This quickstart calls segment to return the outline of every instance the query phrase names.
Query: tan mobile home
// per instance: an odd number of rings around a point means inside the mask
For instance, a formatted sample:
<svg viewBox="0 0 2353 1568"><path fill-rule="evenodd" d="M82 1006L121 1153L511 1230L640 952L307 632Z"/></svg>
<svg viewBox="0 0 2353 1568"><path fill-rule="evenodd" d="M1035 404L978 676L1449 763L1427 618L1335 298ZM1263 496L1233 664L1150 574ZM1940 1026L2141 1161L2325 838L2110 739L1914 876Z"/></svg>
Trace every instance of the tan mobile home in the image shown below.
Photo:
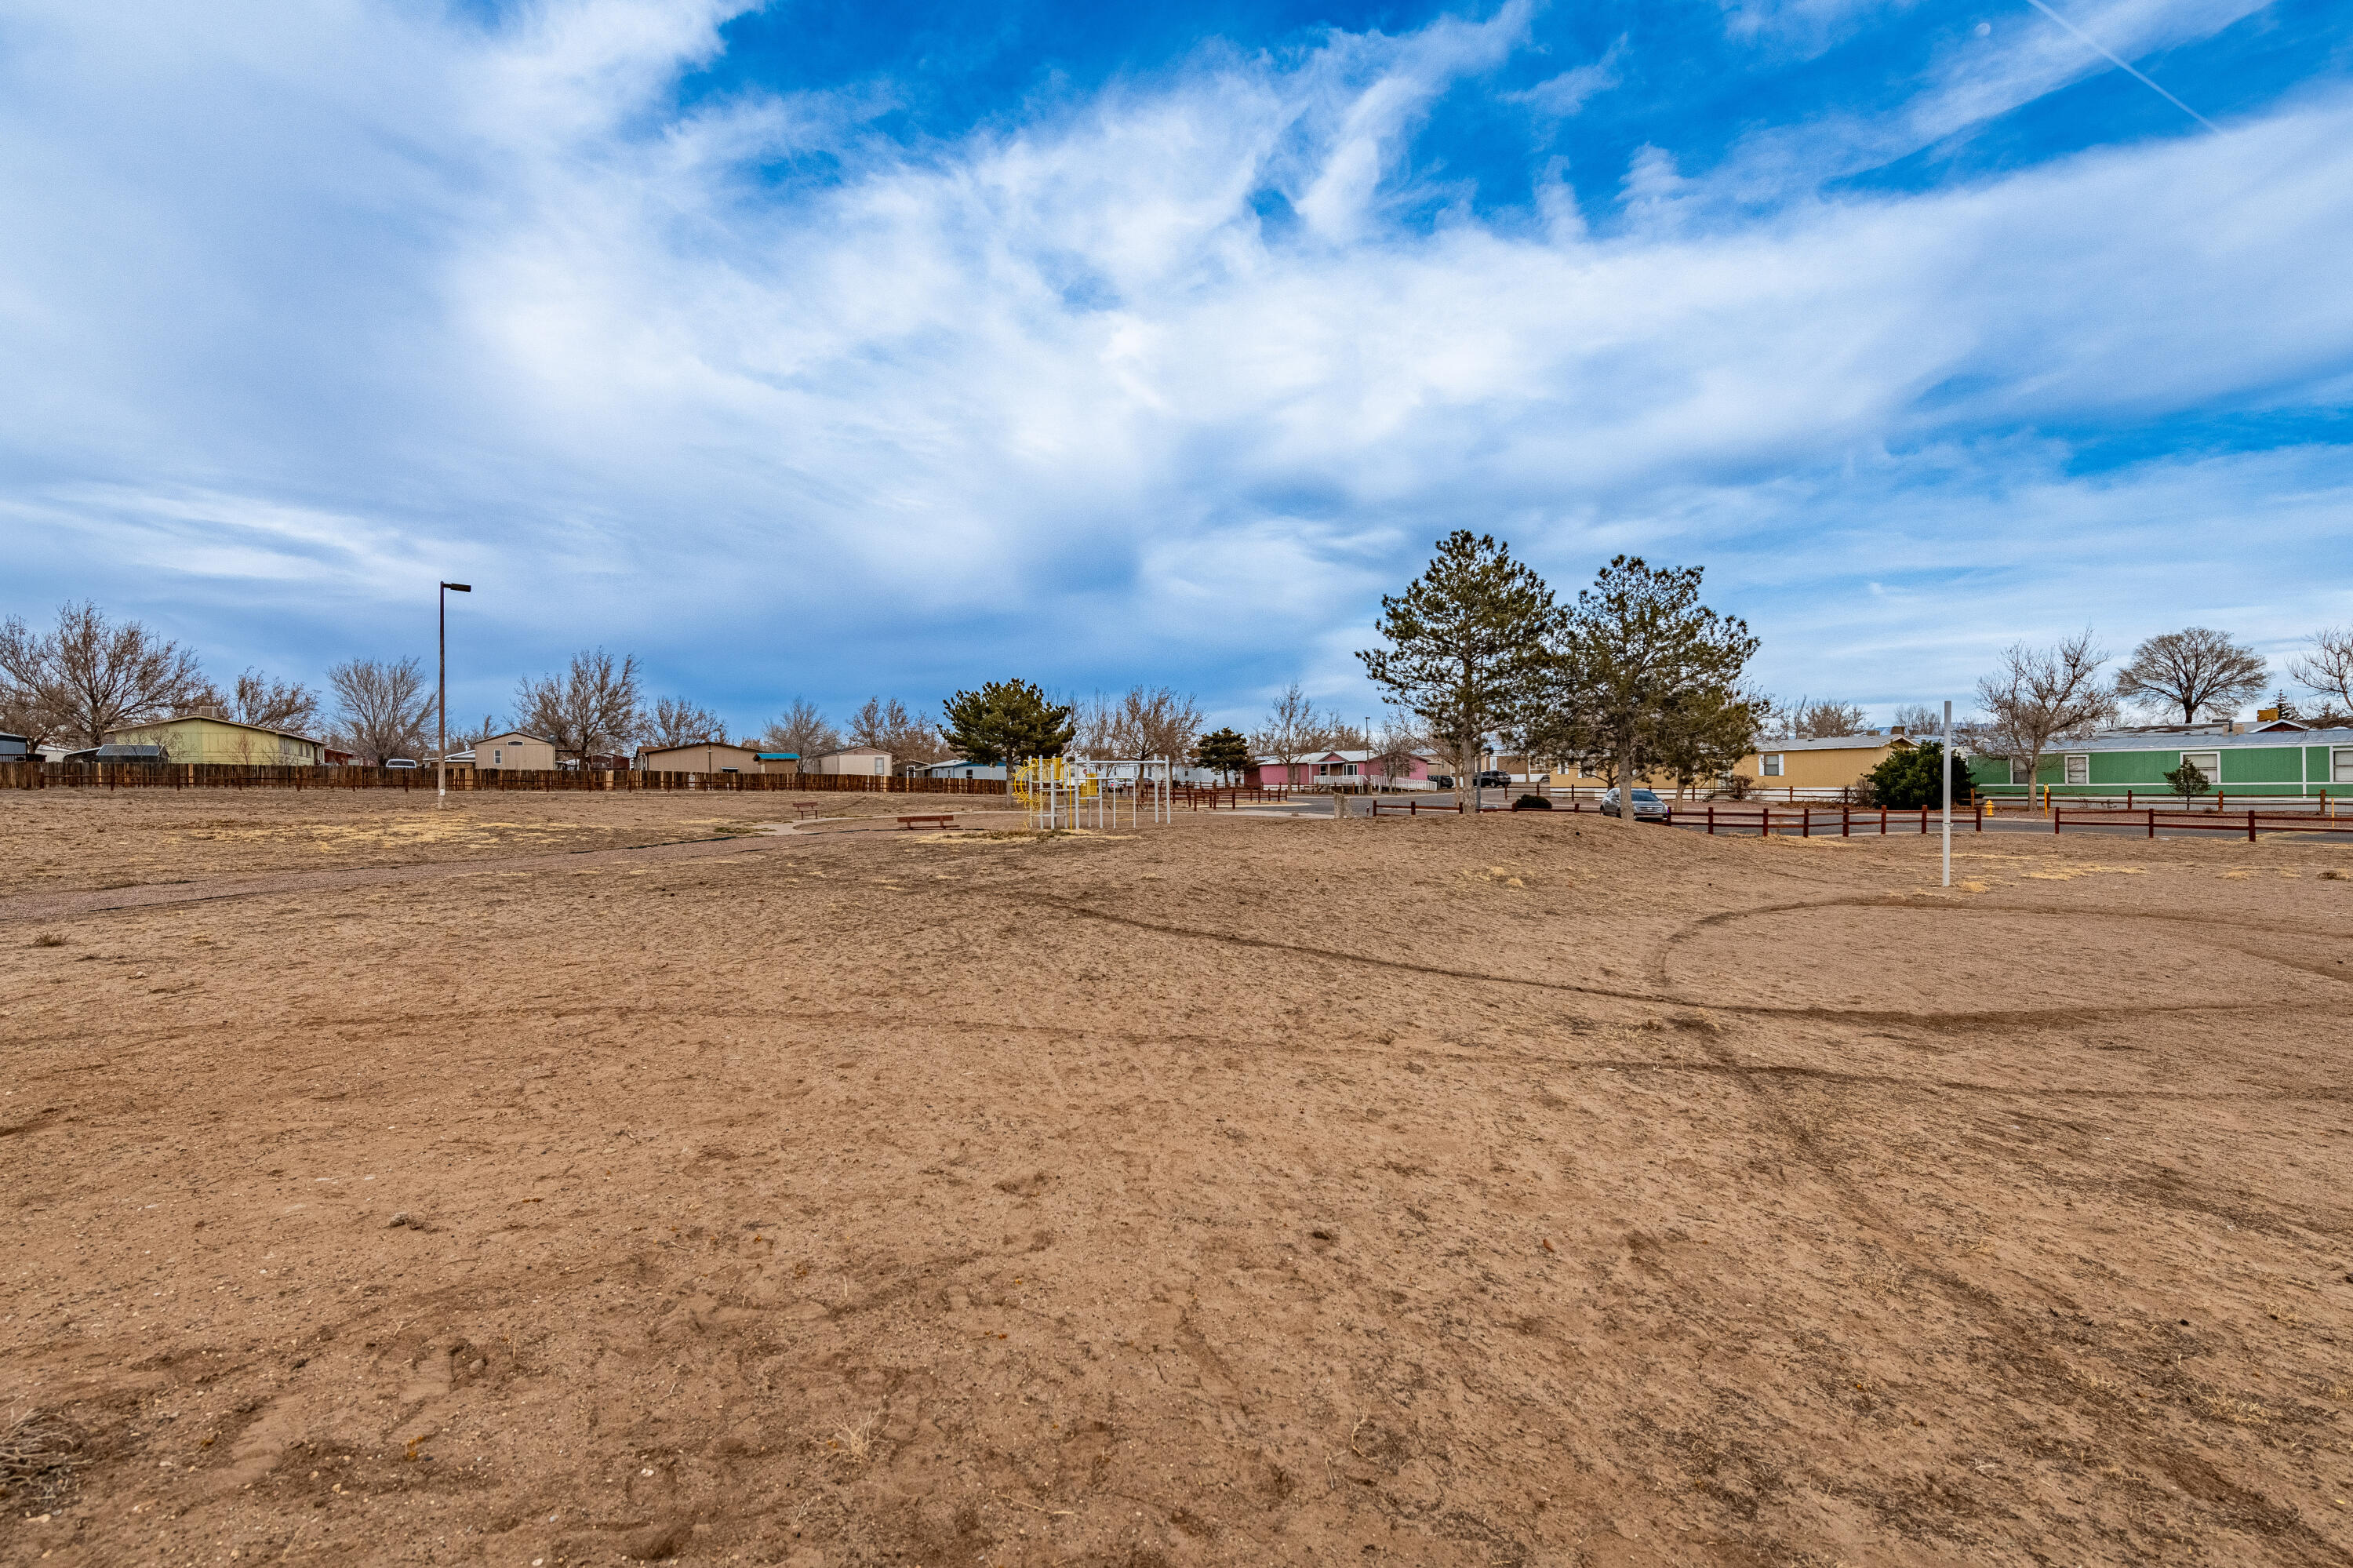
<svg viewBox="0 0 2353 1568"><path fill-rule="evenodd" d="M526 732L509 732L480 740L473 748L473 765L477 770L516 769L554 771L559 767L556 748L551 739Z"/></svg>
<svg viewBox="0 0 2353 1568"><path fill-rule="evenodd" d="M758 773L764 771L760 755L754 750L723 742L705 742L681 746L640 749L634 763L638 770L651 772L723 773Z"/></svg>
<svg viewBox="0 0 2353 1568"><path fill-rule="evenodd" d="M865 747L849 747L803 760L801 771L825 774L889 776L892 766L892 754L879 748Z"/></svg>
<svg viewBox="0 0 2353 1568"><path fill-rule="evenodd" d="M323 764L325 747L319 740L199 713L111 730L102 737L105 744L160 746L166 762L177 764L228 764L250 766L316 766Z"/></svg>

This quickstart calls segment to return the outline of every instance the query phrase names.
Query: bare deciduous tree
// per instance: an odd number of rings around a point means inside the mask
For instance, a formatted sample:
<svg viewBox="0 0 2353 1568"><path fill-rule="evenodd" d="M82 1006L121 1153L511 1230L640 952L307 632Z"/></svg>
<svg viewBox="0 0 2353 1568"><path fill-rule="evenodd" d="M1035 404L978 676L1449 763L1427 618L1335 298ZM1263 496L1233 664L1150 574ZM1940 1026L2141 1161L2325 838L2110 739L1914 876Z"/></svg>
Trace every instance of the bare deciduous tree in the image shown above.
<svg viewBox="0 0 2353 1568"><path fill-rule="evenodd" d="M1897 705L1891 715L1891 726L1903 729L1908 736L1934 736L1942 732L1943 721L1941 707L1915 703Z"/></svg>
<svg viewBox="0 0 2353 1568"><path fill-rule="evenodd" d="M673 747L716 741L723 743L727 737L724 723L716 715L684 697L665 697L656 702L641 717L638 732L656 747Z"/></svg>
<svg viewBox="0 0 2353 1568"><path fill-rule="evenodd" d="M2206 718L2229 720L2247 699L2260 694L2270 679L2265 661L2251 648L2233 642L2228 635L2200 626L2155 636L2142 642L2117 673L2114 690L2118 697L2163 713L2168 717L2177 709L2184 725Z"/></svg>
<svg viewBox="0 0 2353 1568"><path fill-rule="evenodd" d="M330 669L329 681L337 701L339 715L333 739L366 765L380 767L390 758L412 756L423 747L426 718L431 710L433 694L424 678L420 661L414 656L398 661L352 660Z"/></svg>
<svg viewBox="0 0 2353 1568"><path fill-rule="evenodd" d="M1120 700L1119 726L1131 742L1121 753L1143 758L1178 759L1189 754L1205 719L1198 704L1190 694L1179 694L1168 687L1135 686Z"/></svg>
<svg viewBox="0 0 2353 1568"><path fill-rule="evenodd" d="M1093 758L1108 758L1133 755L1133 747L1124 726L1120 703L1099 691L1085 698L1073 698L1071 722L1075 731L1072 744L1078 754Z"/></svg>
<svg viewBox="0 0 2353 1568"><path fill-rule="evenodd" d="M2298 683L2323 698L2326 713L2318 716L2334 719L2353 715L2353 626L2324 629L2314 635L2310 651L2290 661L2289 672Z"/></svg>
<svg viewBox="0 0 2353 1568"><path fill-rule="evenodd" d="M1375 776L1388 780L1412 778L1419 759L1437 749L1437 742L1417 726L1393 715L1388 717L1375 745L1369 747L1373 754L1368 767Z"/></svg>
<svg viewBox="0 0 2353 1568"><path fill-rule="evenodd" d="M901 700L871 697L852 716L848 737L852 745L873 747L890 753L895 763L926 764L944 759L948 754L947 743L936 726L913 716Z"/></svg>
<svg viewBox="0 0 2353 1568"><path fill-rule="evenodd" d="M634 654L617 662L602 648L575 654L565 673L520 682L515 703L522 726L549 737L560 754L570 753L585 769L594 757L623 749L636 736L640 723L638 670Z"/></svg>
<svg viewBox="0 0 2353 1568"><path fill-rule="evenodd" d="M320 694L302 683L279 680L249 668L237 678L230 694L210 691L200 699L197 705L218 706L225 717L262 728L303 735L315 734L321 723Z"/></svg>
<svg viewBox="0 0 2353 1568"><path fill-rule="evenodd" d="M1985 717L1972 726L1974 744L1989 754L2026 759L2029 790L2039 775L2041 759L2052 742L2078 736L2115 719L2117 699L2098 674L2106 654L2094 649L2089 630L2049 650L2036 650L2016 643L2004 652L2000 671L1979 681L1978 694Z"/></svg>
<svg viewBox="0 0 2353 1568"><path fill-rule="evenodd" d="M35 730L89 745L100 744L108 732L182 711L202 700L209 689L193 654L137 621L113 622L92 603L64 605L54 631L37 635L16 617L0 626L0 673L5 675L9 708L28 735Z"/></svg>
<svg viewBox="0 0 2353 1568"><path fill-rule="evenodd" d="M26 736L36 750L57 736L66 719L48 679L47 640L14 616L0 624L0 728Z"/></svg>
<svg viewBox="0 0 2353 1568"><path fill-rule="evenodd" d="M1250 734L1252 751L1262 756L1270 756L1283 766L1282 782L1287 785L1295 781L1292 770L1301 757L1324 749L1322 737L1328 726L1295 681L1273 701L1262 724Z"/></svg>
<svg viewBox="0 0 2353 1568"><path fill-rule="evenodd" d="M1776 739L1812 739L1842 736L1862 732L1868 724L1865 710L1858 705L1801 696L1794 704L1774 705Z"/></svg>
<svg viewBox="0 0 2353 1568"><path fill-rule="evenodd" d="M843 744L839 731L825 718L816 705L797 697L765 730L758 742L763 750L790 753L806 759L838 748Z"/></svg>
<svg viewBox="0 0 2353 1568"><path fill-rule="evenodd" d="M1363 750L1368 752L1375 748L1375 734L1361 725L1327 715L1327 722L1319 737L1319 747L1325 750Z"/></svg>

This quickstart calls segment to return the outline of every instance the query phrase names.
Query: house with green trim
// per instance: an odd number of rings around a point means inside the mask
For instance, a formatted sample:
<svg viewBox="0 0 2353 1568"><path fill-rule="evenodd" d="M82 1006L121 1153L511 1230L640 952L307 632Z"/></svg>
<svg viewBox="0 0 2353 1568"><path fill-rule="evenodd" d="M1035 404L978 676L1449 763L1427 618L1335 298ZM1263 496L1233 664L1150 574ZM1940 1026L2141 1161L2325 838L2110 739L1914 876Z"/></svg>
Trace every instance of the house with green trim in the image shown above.
<svg viewBox="0 0 2353 1568"><path fill-rule="evenodd" d="M2054 747L2044 755L2033 782L2057 795L2116 795L2127 789L2154 798L2172 790L2165 777L2188 758L2211 781L2208 793L2293 794L2353 797L2353 728L2306 729L2283 726L2244 733L2118 733ZM1968 759L1972 778L1981 794L2015 796L2026 794L2026 759L1977 755Z"/></svg>

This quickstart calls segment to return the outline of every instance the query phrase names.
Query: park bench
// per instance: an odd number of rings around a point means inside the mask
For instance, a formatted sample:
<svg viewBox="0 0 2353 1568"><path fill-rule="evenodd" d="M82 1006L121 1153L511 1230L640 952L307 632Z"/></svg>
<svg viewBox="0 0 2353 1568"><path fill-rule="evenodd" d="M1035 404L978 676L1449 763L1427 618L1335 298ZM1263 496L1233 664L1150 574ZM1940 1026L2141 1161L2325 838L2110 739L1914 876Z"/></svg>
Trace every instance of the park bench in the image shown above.
<svg viewBox="0 0 2353 1568"><path fill-rule="evenodd" d="M797 821L806 821L817 816L822 810L820 804L796 802Z"/></svg>
<svg viewBox="0 0 2353 1568"><path fill-rule="evenodd" d="M902 830L911 830L920 825L928 825L943 828L952 828L954 824L954 813L940 814L915 814L901 815L896 818Z"/></svg>

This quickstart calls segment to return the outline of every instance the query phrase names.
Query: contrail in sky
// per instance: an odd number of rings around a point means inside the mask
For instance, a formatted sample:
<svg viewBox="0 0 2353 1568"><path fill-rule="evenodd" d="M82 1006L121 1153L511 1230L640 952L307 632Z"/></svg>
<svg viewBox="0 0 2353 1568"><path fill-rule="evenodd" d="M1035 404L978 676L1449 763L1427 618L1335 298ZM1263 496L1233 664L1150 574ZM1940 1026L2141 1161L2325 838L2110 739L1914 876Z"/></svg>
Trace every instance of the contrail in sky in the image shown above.
<svg viewBox="0 0 2353 1568"><path fill-rule="evenodd" d="M2028 4L2049 17L2085 45L2151 89L2209 131L2220 134L2219 128L2162 86L2084 33L2042 0L2027 0Z"/></svg>

